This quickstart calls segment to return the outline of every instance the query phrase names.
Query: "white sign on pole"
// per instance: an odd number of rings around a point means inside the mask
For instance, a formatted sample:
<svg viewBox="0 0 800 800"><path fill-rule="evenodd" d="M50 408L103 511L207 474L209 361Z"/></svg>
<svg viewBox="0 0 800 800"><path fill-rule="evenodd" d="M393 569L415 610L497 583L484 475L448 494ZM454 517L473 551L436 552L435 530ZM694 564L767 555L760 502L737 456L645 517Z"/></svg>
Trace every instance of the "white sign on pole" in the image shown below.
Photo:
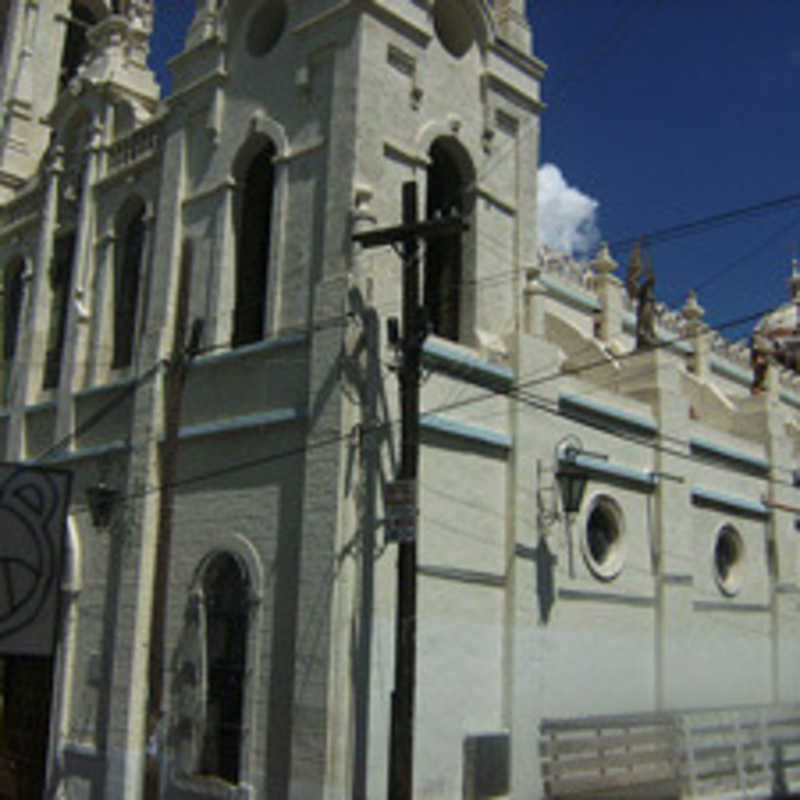
<svg viewBox="0 0 800 800"><path fill-rule="evenodd" d="M54 651L59 613L59 593L67 509L69 504L71 475L68 471L24 466L17 464L0 464L0 655L50 655Z"/></svg>
<svg viewBox="0 0 800 800"><path fill-rule="evenodd" d="M416 480L397 480L387 484L385 493L386 527L386 541L391 542L410 542L416 539L418 511L416 492Z"/></svg>

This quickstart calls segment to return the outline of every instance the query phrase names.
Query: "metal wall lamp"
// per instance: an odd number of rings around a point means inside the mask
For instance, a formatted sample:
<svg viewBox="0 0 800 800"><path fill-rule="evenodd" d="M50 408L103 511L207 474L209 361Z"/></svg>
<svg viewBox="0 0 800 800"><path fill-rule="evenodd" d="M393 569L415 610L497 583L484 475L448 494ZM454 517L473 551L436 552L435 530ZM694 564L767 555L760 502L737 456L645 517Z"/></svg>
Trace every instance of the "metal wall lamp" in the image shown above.
<svg viewBox="0 0 800 800"><path fill-rule="evenodd" d="M555 447L556 479L559 488L564 514L573 514L579 511L585 491L589 473L577 463L578 456L583 452L583 445L579 438L573 434L569 434L560 440Z"/></svg>
<svg viewBox="0 0 800 800"><path fill-rule="evenodd" d="M97 484L87 487L86 494L91 521L96 530L108 529L120 492L101 481Z"/></svg>

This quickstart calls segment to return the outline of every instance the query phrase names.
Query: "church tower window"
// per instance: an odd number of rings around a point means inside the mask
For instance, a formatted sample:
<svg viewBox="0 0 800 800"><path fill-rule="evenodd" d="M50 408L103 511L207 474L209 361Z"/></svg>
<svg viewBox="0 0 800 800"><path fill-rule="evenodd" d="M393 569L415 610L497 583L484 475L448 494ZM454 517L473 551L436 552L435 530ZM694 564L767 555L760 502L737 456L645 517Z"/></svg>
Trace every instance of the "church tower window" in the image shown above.
<svg viewBox="0 0 800 800"><path fill-rule="evenodd" d="M24 261L21 257L13 260L6 268L4 272L3 287L4 296L3 301L3 361L7 366L13 360L16 350L23 296L23 283Z"/></svg>
<svg viewBox="0 0 800 800"><path fill-rule="evenodd" d="M237 236L236 253L235 300L232 343L235 347L261 340L265 336L272 207L274 190L274 161L275 149L271 142L266 142L254 155L243 172L235 210Z"/></svg>
<svg viewBox="0 0 800 800"><path fill-rule="evenodd" d="M98 22L98 18L85 3L73 0L70 7L70 17L68 22L61 67L61 87L65 87L74 76L87 55L90 46L87 34L88 30Z"/></svg>
<svg viewBox="0 0 800 800"><path fill-rule="evenodd" d="M50 275L51 287L51 306L47 348L44 373L43 388L52 388L58 385L60 374L60 365L65 336L68 311L68 300L76 235L74 231L56 238L54 249L54 256Z"/></svg>
<svg viewBox="0 0 800 800"><path fill-rule="evenodd" d="M140 275L145 238L145 208L141 200L136 199L124 206L117 220L117 240L119 247L114 267L114 330L112 368L118 368L129 366L132 360L135 341L136 317Z"/></svg>
<svg viewBox="0 0 800 800"><path fill-rule="evenodd" d="M238 783L241 745L249 589L244 569L231 554L221 553L212 558L205 570L203 581L203 596L205 600L207 684L206 721L200 768L202 774L215 776L234 784Z"/></svg>
<svg viewBox="0 0 800 800"><path fill-rule="evenodd" d="M9 0L0 0L0 66L2 63L2 59L5 48L5 39L9 28L8 25Z"/></svg>
<svg viewBox="0 0 800 800"><path fill-rule="evenodd" d="M433 333L451 340L459 340L461 331L464 261L464 238L462 234L429 240L426 246L424 281L424 302ZM434 141L429 153L430 159L427 176L426 218L431 219L443 216L462 215L467 212L466 194L469 185L467 168L469 159L459 142L443 137Z"/></svg>
<svg viewBox="0 0 800 800"><path fill-rule="evenodd" d="M285 28L288 16L287 3L283 0L270 0L261 5L254 14L251 20L247 35L246 42L249 53L254 57L260 57L266 55L278 42Z"/></svg>

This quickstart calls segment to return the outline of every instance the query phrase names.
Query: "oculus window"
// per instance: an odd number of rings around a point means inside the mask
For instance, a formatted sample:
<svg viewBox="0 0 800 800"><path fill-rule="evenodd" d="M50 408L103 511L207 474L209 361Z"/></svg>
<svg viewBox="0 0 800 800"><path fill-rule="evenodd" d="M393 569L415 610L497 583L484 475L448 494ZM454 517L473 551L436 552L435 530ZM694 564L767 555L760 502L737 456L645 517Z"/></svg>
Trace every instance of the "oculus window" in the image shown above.
<svg viewBox="0 0 800 800"><path fill-rule="evenodd" d="M586 522L582 540L583 555L589 568L595 576L603 580L610 580L616 577L623 569L626 553L624 523L622 512L617 502L607 495L601 495L593 500L586 517Z"/></svg>

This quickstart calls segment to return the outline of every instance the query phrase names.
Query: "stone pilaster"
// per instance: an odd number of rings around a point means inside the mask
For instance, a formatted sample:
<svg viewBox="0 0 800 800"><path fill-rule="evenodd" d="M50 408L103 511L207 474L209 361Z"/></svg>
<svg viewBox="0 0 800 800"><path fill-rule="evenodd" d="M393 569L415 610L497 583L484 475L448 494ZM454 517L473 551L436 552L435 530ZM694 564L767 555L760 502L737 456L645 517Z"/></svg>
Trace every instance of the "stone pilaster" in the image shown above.
<svg viewBox="0 0 800 800"><path fill-rule="evenodd" d="M234 179L229 179L219 191L216 210L214 217L214 234L212 248L212 262L209 279L208 338L209 345L228 346L232 340L235 299L236 259L236 246L233 215L236 187Z"/></svg>
<svg viewBox="0 0 800 800"><path fill-rule="evenodd" d="M53 253L58 201L61 177L64 171L63 151L59 146L54 153L46 171L46 187L40 222L31 289L25 313L25 320L20 345L18 361L25 365L15 388L12 405L20 413L25 406L37 400L40 390L46 357L50 312L50 290L49 275ZM21 429L10 437L20 437L12 448L19 451L21 458L26 455L21 448Z"/></svg>
<svg viewBox="0 0 800 800"><path fill-rule="evenodd" d="M94 228L94 206L93 187L96 180L101 148L101 128L95 124L91 128L87 159L84 168L74 251L72 258L71 283L67 290L66 331L62 348L55 435L57 441L70 434L74 426L74 412L72 396L77 387L81 364L88 358L87 339L91 292L86 290L93 267L92 239Z"/></svg>

